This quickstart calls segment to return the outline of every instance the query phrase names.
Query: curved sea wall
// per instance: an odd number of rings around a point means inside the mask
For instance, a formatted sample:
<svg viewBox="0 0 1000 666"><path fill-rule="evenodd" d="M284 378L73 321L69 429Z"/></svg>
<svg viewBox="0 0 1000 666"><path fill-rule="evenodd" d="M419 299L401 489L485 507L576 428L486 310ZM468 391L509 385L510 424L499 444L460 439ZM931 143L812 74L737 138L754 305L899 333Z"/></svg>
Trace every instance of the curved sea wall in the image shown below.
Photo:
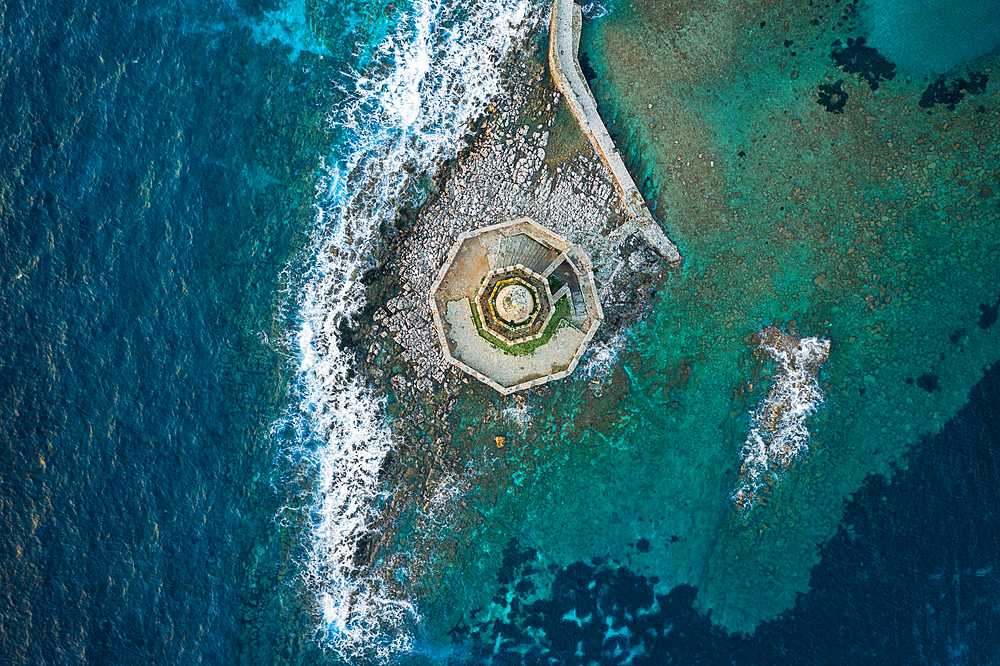
<svg viewBox="0 0 1000 666"><path fill-rule="evenodd" d="M564 97L568 107L578 122L584 135L588 138L609 168L624 198L630 221L648 244L671 266L680 265L681 257L676 246L663 232L650 213L641 194L631 177L598 112L596 102L590 89L586 83L577 59L582 21L582 9L572 0L554 0L550 28L549 63L554 82Z"/></svg>

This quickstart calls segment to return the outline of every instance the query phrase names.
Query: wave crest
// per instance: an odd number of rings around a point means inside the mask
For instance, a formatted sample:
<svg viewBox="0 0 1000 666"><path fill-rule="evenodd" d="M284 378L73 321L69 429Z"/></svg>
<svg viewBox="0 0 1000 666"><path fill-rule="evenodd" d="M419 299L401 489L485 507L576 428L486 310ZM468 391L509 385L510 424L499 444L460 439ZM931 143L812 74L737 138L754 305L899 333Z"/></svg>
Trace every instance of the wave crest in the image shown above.
<svg viewBox="0 0 1000 666"><path fill-rule="evenodd" d="M348 149L327 161L317 195L317 217L311 249L315 257L298 298L300 326L294 342L299 358L298 403L275 429L292 426L298 434L294 445L284 452L312 468L315 485L310 509L311 527L303 574L315 593L322 614L324 643L346 660L364 655L383 663L412 645L412 625L419 620L418 611L398 584L392 584L366 558L377 537L373 530L384 495L377 475L394 442L384 419L384 399L374 394L353 371L351 354L340 347L339 327L350 322L364 303L364 287L359 281L375 231L384 223L392 223L399 205L412 197L416 179L456 152L472 121L501 90L499 63L530 23L526 21L531 5L528 1L451 6L440 0L418 0L399 17L398 28L375 49L374 65L367 74L352 74L353 85L328 118ZM441 498L442 509L454 498L446 491Z"/></svg>
<svg viewBox="0 0 1000 666"><path fill-rule="evenodd" d="M817 371L829 355L830 341L814 337L797 339L772 326L761 332L755 354L767 356L777 362L780 372L775 376L771 389L761 405L751 413L749 432L741 451L743 462L738 485L730 496L739 511L744 516L769 493L778 479L808 448L810 436L806 421L825 400L816 378Z"/></svg>

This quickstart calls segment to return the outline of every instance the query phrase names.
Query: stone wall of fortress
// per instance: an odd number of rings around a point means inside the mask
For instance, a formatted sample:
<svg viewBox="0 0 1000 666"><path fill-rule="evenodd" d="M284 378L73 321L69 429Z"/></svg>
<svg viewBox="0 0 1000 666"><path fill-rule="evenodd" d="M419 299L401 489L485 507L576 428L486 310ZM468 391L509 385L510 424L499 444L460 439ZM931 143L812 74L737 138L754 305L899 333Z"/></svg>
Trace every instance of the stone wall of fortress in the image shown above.
<svg viewBox="0 0 1000 666"><path fill-rule="evenodd" d="M582 131L608 166L623 196L630 223L623 226L619 231L623 237L638 231L646 242L671 266L680 265L681 257L676 247L665 235L650 213L641 194L630 175L598 112L596 102L580 68L577 56L582 25L582 9L572 0L553 0L550 28L549 63L553 79L568 107L579 123Z"/></svg>

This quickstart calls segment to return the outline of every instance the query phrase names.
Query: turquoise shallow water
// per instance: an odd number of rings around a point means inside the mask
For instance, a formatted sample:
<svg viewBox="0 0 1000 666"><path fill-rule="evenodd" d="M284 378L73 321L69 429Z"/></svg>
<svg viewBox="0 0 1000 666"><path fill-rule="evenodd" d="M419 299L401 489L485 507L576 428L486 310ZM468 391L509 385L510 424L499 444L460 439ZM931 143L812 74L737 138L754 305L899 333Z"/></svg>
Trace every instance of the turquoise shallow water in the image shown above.
<svg viewBox="0 0 1000 666"><path fill-rule="evenodd" d="M842 431L842 419L853 420L850 448L829 437L801 477L788 476L772 513L802 516L806 500L839 501L836 463L863 451L844 519L817 525L825 539L795 541L798 531L773 531L811 565L764 579L795 603L749 638L725 633L682 565L671 580L651 571L664 562L708 562L722 571L747 542L727 507L753 397L728 393L755 374L743 335L768 319L817 334L838 305L810 300L813 276L788 267L806 256L769 253L768 265L786 262L766 305L727 313L715 332L713 308L684 316L700 324L679 327L664 305L704 306L705 292L683 286L745 270L723 237L733 229L676 229L690 263L647 324L633 331L602 391L572 380L526 403L533 423L517 433L500 419L483 428L481 418L512 406L464 397L453 424L473 460L494 434L508 434L508 452L464 498L486 510L487 525L458 537L443 529L462 567L410 608L386 607L355 583L353 542L322 531L346 513L361 522L392 499L371 489L387 449L379 397L366 394L330 339L300 335L357 294L345 288L372 235L412 193L421 176L454 150L465 122L495 90L497 45L486 38L510 30L506 4L487 16L474 4L453 11L447 3L93 2L7 5L0 15L0 119L0 414L0 662L20 664L197 663L386 663L377 653L409 630L401 662L452 663L870 663L892 653L898 663L988 663L997 651L996 472L998 392L995 369L975 388L965 408L947 391L967 390L996 328L996 269L977 255L975 223L943 219L933 239L967 254L942 260L933 277L971 266L979 271L960 288L941 279L943 323L913 319L906 335L932 338L950 353L891 380L907 406L886 399L861 413L843 390L877 392L881 381L864 362L836 361L820 379L830 401L816 418L817 433ZM938 436L911 437L908 456L879 456L883 406L914 411L913 424L943 424L952 405L956 414ZM988 153L978 138L955 150L953 205L963 212L961 152ZM903 294L875 279L858 290L856 305ZM753 595L734 585L728 612L753 616ZM624 123L611 127L634 156L648 140ZM742 91L725 110L732 130L757 93ZM766 189L730 179L723 189L763 203ZM830 332L836 353L851 352L854 332L843 326ZM764 141L734 132L720 140L734 153ZM441 607L441 599L492 598L489 608ZM908 466L891 486L869 473ZM804 57L803 73L826 65L826 52ZM976 103L995 114L995 82ZM670 203L666 176L646 193ZM952 116L921 117L927 132ZM885 336L877 320L868 320L866 335ZM731 545L714 551L697 534ZM829 234L845 248L859 236ZM460 617L438 634L441 617ZM629 21L621 6L607 20ZM801 237L782 248L810 247Z"/></svg>
<svg viewBox="0 0 1000 666"><path fill-rule="evenodd" d="M995 85L965 86L996 70L995 54L939 80L896 67L862 41L866 31L856 3L800 5L637 2L585 23L581 49L600 110L655 212L687 258L684 267L658 290L650 318L629 333L609 374L588 377L588 358L577 376L520 401L465 395L451 424L459 446L480 470L459 535L448 534L438 570L446 582L427 592L428 615L455 624L480 656L518 663L656 663L682 654L712 662L767 663L781 650L803 664L829 653L862 663L865 640L906 643L905 622L923 622L913 650L948 660L949 649L988 662L992 636L977 644L954 635L943 647L941 632L971 633L972 623L989 622L993 611L981 603L946 630L910 606L900 624L880 634L878 622L847 624L823 565L838 568L843 551L823 550L845 525L844 514L872 511L864 487L914 468L921 448L960 410L1000 349L992 315L998 296L995 257L997 104ZM754 352L754 335L770 326L831 341L830 356L817 377L825 400L808 421L809 445L745 514L732 505L753 414L764 403L778 371ZM870 619L882 600L866 589L878 581L939 576L940 562L913 573L905 553L893 553L894 563L851 582L850 596ZM914 491L888 520L890 532L925 531L914 517L922 498ZM699 614L697 640L684 628L672 634L667 606ZM792 621L806 607L810 622L843 628L843 639L822 642L810 628ZM995 587L988 545L975 558L986 598ZM927 549L956 554L975 539L952 534ZM979 491L991 515L998 494L988 480ZM824 91L835 86L846 96L841 108L824 100ZM476 584L497 577L500 589L490 598ZM938 94L940 87L969 93L953 103ZM490 451L493 436L505 436L504 451ZM978 443L976 427L955 427ZM415 528L406 543L421 540Z"/></svg>

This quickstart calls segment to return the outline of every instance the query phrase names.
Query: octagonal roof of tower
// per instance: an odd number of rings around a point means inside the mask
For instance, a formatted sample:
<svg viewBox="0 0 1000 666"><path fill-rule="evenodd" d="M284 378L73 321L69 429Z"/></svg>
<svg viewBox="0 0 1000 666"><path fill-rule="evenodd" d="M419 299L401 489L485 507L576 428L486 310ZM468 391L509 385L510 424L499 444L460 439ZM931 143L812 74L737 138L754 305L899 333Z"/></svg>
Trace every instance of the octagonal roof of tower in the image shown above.
<svg viewBox="0 0 1000 666"><path fill-rule="evenodd" d="M580 248L526 217L462 234L455 243L430 290L429 300L438 337L447 360L505 395L564 377L572 372L603 319L589 256ZM498 301L516 296L517 302ZM511 317L512 307L518 308L517 316Z"/></svg>

